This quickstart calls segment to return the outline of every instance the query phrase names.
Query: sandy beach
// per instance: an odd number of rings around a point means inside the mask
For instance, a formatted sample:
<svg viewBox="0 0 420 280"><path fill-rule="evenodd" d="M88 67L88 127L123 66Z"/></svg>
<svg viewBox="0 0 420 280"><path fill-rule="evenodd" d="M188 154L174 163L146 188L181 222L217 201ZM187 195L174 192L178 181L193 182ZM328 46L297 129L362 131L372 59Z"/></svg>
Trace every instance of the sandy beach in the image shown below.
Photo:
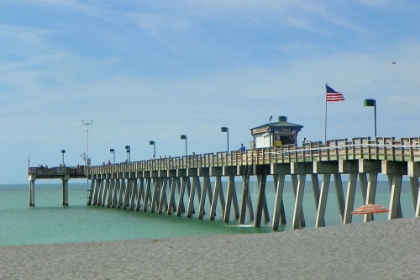
<svg viewBox="0 0 420 280"><path fill-rule="evenodd" d="M1 258L0 267L0 279L420 279L420 218L406 218L395 220L306 229L276 233L214 236L205 237L137 240L103 242L24 246L10 246L0 247Z"/></svg>

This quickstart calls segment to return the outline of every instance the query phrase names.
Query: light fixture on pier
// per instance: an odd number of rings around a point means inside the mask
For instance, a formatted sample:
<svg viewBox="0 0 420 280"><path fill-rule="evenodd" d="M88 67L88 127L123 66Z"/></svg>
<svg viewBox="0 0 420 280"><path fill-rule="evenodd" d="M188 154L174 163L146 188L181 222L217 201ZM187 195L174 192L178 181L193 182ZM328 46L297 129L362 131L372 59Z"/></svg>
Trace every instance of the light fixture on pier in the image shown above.
<svg viewBox="0 0 420 280"><path fill-rule="evenodd" d="M187 151L187 135L181 135L180 138L181 140L185 140L185 156L189 155L188 154Z"/></svg>
<svg viewBox="0 0 420 280"><path fill-rule="evenodd" d="M87 140L85 163L85 166L90 166L90 160L88 152L88 142L89 136L88 138L89 132L89 125L93 125L93 120L90 121L92 122L84 122L84 120L82 120L82 124L86 126Z"/></svg>
<svg viewBox="0 0 420 280"><path fill-rule="evenodd" d="M374 133L375 139L377 136L377 129L376 112L376 100L374 99L365 99L364 102L364 106L367 107L374 107Z"/></svg>
<svg viewBox="0 0 420 280"><path fill-rule="evenodd" d="M113 155L113 164L115 164L115 149L110 149L110 153L114 154Z"/></svg>
<svg viewBox="0 0 420 280"><path fill-rule="evenodd" d="M156 148L155 141L149 141L149 145L153 145L154 148L153 153L153 158L156 158Z"/></svg>
<svg viewBox="0 0 420 280"><path fill-rule="evenodd" d="M229 153L229 128L227 127L221 127L221 132L226 132L227 134L227 153Z"/></svg>
<svg viewBox="0 0 420 280"><path fill-rule="evenodd" d="M130 147L131 146L127 145L125 147L127 154L127 161L130 162Z"/></svg>
<svg viewBox="0 0 420 280"><path fill-rule="evenodd" d="M64 158L65 150L63 150L65 149L61 150L62 156L62 165L64 168L64 161L65 163Z"/></svg>

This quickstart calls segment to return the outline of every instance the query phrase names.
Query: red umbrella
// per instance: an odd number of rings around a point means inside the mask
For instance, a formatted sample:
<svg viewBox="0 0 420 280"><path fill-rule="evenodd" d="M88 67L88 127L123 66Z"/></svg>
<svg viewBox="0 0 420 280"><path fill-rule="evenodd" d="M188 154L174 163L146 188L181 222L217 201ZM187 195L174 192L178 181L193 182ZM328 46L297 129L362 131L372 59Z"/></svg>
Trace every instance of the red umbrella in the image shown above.
<svg viewBox="0 0 420 280"><path fill-rule="evenodd" d="M352 210L351 214L356 214L360 215L378 213L382 213L389 212L389 209L386 208L382 206L375 204L368 204L357 208L353 211Z"/></svg>

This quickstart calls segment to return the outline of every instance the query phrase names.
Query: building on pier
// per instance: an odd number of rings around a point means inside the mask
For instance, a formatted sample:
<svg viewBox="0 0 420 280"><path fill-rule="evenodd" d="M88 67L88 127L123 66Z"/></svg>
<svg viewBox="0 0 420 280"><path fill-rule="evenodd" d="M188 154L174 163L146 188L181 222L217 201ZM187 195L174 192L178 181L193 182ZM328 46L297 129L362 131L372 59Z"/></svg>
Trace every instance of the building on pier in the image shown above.
<svg viewBox="0 0 420 280"><path fill-rule="evenodd" d="M304 127L301 125L287 122L287 116L279 116L277 122L271 123L271 122L251 129L251 133L254 138L253 141L255 148L281 147L283 145L297 145L297 138L299 131Z"/></svg>

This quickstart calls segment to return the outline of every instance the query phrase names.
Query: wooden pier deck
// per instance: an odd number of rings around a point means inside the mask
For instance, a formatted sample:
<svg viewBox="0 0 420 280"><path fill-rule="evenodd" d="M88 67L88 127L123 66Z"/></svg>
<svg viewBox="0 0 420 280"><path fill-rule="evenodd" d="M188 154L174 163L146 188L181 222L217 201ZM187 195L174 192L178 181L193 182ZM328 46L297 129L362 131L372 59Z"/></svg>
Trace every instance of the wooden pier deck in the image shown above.
<svg viewBox="0 0 420 280"><path fill-rule="evenodd" d="M34 179L56 179L69 178L75 179L82 178L86 178L86 174L84 166L79 166L81 167L54 167L50 168L38 167L30 167L28 170L28 175L34 177L36 178Z"/></svg>
<svg viewBox="0 0 420 280"><path fill-rule="evenodd" d="M306 227L303 211L302 202L307 174L311 177L312 186L317 214L316 227L326 226L324 219L330 179L334 179L340 218L343 224L351 223L356 184L358 177L364 203L375 203L377 178L379 173L388 176L390 188L389 220L402 217L400 198L402 180L403 176L409 176L416 218L420 215L419 183L420 169L420 156L419 137L403 138L397 140L393 137L371 138L360 138L331 140L324 144L320 142L307 143L303 147L287 146L280 148L255 149L244 152L216 153L140 161L110 165L92 166L83 171L67 168L63 171L43 170L36 168L29 168L30 187L34 187L35 179L63 178L63 205L68 205L64 201L64 186L70 178L88 178L91 182L87 206L102 206L162 213L191 216L195 214L202 220L207 196L210 206L209 219L213 220L219 203L223 216L223 222L229 222L231 209L233 205L234 217L244 224L247 210L250 221L254 221L254 226L260 227L263 215L266 222L270 217L265 194L266 176L272 176L275 184L276 194L272 222L272 229L277 230L280 224L286 223L283 201L283 193L285 177L290 176L295 197L295 204L293 216L293 229ZM249 187L250 176L256 176L258 184L258 196L256 208L254 212ZM242 180L242 200L238 202L235 181L238 175ZM341 174L348 174L346 197L341 178ZM228 177L227 189L223 185L221 177ZM365 215L365 221L372 221L373 215ZM199 208L194 210L194 201L198 201ZM215 184L212 188L210 177Z"/></svg>

